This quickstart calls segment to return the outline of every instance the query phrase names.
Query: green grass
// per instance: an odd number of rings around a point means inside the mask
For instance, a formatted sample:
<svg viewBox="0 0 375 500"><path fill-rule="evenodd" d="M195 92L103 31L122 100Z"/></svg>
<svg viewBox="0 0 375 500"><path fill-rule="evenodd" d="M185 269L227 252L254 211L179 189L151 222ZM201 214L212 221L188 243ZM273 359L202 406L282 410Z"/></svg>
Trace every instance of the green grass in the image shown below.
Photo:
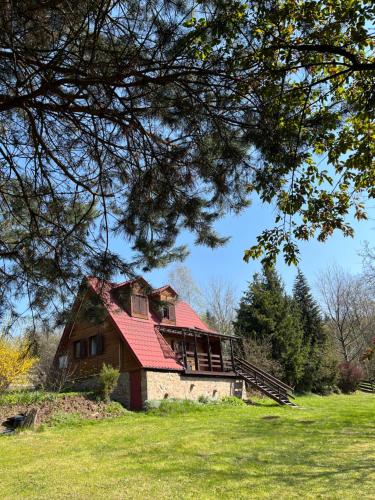
<svg viewBox="0 0 375 500"><path fill-rule="evenodd" d="M69 426L61 425L38 432L29 431L13 436L0 438L0 498L75 499L101 498L114 499L207 499L276 498L375 499L375 399L373 395L357 394L352 396L302 397L297 400L302 409L275 406L272 402L263 401L256 406L207 405L197 410L190 406L185 413L161 415L149 414L129 414L120 418Z"/></svg>

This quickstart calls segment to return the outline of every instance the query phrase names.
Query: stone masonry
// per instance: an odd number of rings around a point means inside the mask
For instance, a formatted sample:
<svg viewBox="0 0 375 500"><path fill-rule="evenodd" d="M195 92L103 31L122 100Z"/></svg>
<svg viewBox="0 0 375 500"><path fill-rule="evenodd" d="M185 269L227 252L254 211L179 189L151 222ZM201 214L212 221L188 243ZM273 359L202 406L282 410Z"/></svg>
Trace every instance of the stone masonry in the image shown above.
<svg viewBox="0 0 375 500"><path fill-rule="evenodd" d="M201 396L209 398L220 398L224 396L233 396L242 397L243 389L243 381L232 377L202 376L185 376L175 372L161 372L146 370L142 382L146 383L147 389L144 391L144 384L142 383L142 399L155 400L170 398L196 400Z"/></svg>

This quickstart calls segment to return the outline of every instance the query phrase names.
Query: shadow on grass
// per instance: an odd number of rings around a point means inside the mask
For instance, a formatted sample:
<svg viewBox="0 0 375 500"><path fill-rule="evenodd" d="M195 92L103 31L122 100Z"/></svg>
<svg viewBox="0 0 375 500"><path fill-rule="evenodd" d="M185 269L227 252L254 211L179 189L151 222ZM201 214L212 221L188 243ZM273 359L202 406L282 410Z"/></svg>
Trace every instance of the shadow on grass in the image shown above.
<svg viewBox="0 0 375 500"><path fill-rule="evenodd" d="M151 450L132 452L132 458L135 463L144 467L151 480L171 481L188 480L194 482L201 480L228 493L241 489L241 483L249 487L252 483L266 487L271 491L282 486L289 494L298 490L309 491L307 484L311 485L311 494L316 491L332 499L337 489L353 493L358 489L358 485L368 484L375 469L372 462L364 453L345 451L354 443L343 435L338 438L334 427L325 427L324 422L310 420L284 419L279 416L270 415L238 422L231 422L229 430L227 425L215 425L206 431L205 437L208 441L199 442L201 429L195 429L190 436L190 440L177 439L173 446L177 446L178 452L162 445ZM361 434L362 439L360 445L370 439L371 433ZM318 429L310 428L314 423Z"/></svg>

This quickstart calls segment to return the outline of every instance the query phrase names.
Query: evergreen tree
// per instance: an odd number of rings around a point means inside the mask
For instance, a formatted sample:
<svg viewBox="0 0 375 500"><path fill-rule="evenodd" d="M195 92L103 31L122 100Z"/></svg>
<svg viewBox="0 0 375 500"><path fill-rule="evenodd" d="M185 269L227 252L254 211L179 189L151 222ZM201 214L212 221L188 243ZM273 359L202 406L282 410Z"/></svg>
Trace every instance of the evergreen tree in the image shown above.
<svg viewBox="0 0 375 500"><path fill-rule="evenodd" d="M295 302L286 295L281 280L273 268L265 267L261 276L256 274L240 302L237 319L234 324L236 334L246 338L251 338L258 342L270 341L272 358L278 361L282 367L285 380L292 385L296 385L303 375L306 353L303 346L303 331L300 321L300 317Z"/></svg>
<svg viewBox="0 0 375 500"><path fill-rule="evenodd" d="M313 297L308 283L301 270L298 270L293 289L293 299L300 315L300 319L303 331L303 344L306 354L307 354L304 367L304 373L297 386L299 390L304 391L325 392L326 388L334 383L335 379L336 365L335 361L329 351L328 341L321 315L319 307Z"/></svg>
<svg viewBox="0 0 375 500"><path fill-rule="evenodd" d="M319 307L312 296L311 290L307 281L300 269L298 270L293 289L293 297L299 309L301 316L301 321L304 333L304 342L312 346L323 345L326 340L326 335L324 331L322 318Z"/></svg>

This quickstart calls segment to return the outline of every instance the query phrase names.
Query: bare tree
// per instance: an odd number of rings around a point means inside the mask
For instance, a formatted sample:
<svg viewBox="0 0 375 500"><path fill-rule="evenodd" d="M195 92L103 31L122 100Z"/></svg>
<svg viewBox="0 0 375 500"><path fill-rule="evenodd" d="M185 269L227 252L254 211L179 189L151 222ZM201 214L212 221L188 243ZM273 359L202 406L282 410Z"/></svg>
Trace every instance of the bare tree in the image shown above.
<svg viewBox="0 0 375 500"><path fill-rule="evenodd" d="M365 242L361 251L360 254L363 260L363 269L364 275L369 285L372 289L375 295L375 247L370 246L369 242Z"/></svg>
<svg viewBox="0 0 375 500"><path fill-rule="evenodd" d="M344 270L335 264L320 275L318 285L322 299L322 306L327 318L327 327L336 341L342 358L346 361L352 361L358 359L369 344L375 327L375 301L368 283L363 276L354 276Z"/></svg>
<svg viewBox="0 0 375 500"><path fill-rule="evenodd" d="M201 311L204 306L204 298L201 290L199 286L195 281L190 270L187 266L178 265L171 270L168 275L168 279L171 285L179 295L180 298L188 302L192 307L198 311Z"/></svg>
<svg viewBox="0 0 375 500"><path fill-rule="evenodd" d="M236 292L232 284L227 282L221 278L212 278L209 282L206 288L205 296L207 312L207 317L209 320L211 326L221 333L228 335L232 335L234 331L233 323L236 317L236 309L238 301L236 297Z"/></svg>

